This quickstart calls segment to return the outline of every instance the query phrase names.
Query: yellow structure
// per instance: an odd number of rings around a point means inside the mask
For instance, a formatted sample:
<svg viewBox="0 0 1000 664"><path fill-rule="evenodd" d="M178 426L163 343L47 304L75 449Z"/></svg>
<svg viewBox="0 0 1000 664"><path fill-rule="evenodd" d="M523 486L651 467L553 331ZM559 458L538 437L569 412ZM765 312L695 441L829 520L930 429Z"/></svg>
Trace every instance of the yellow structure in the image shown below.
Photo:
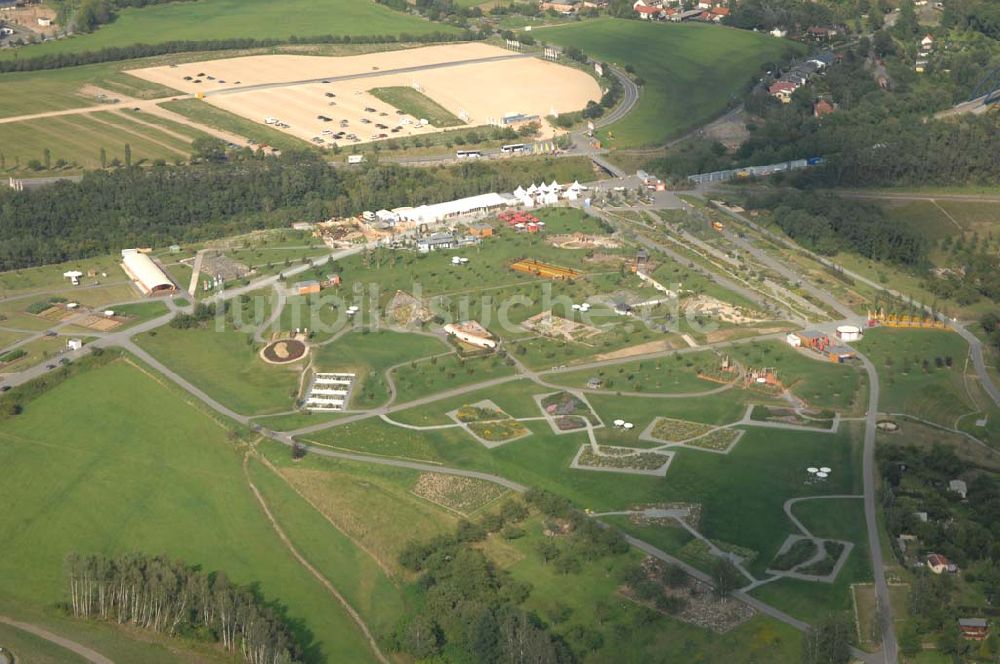
<svg viewBox="0 0 1000 664"><path fill-rule="evenodd" d="M533 274L540 277L560 280L576 278L584 274L576 270L555 265L548 264L532 259L522 259L511 264L510 268L516 271Z"/></svg>
<svg viewBox="0 0 1000 664"><path fill-rule="evenodd" d="M946 330L951 328L946 322L926 315L920 316L901 314L886 314L884 308L874 311L868 311L868 319L870 324L879 324L894 328L912 328L941 329Z"/></svg>

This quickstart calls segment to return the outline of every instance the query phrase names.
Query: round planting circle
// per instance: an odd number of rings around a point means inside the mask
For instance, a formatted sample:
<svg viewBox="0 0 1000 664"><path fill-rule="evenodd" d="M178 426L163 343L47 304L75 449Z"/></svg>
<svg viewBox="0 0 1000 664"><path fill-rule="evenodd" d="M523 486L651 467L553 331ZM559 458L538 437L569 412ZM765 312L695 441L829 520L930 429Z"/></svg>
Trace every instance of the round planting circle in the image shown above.
<svg viewBox="0 0 1000 664"><path fill-rule="evenodd" d="M898 431L899 425L895 421L889 420L881 420L876 423L877 428L883 431L888 432L893 432Z"/></svg>
<svg viewBox="0 0 1000 664"><path fill-rule="evenodd" d="M270 343L262 349L261 356L266 362L274 364L282 364L294 362L300 359L306 355L308 348L304 342L294 339L285 339Z"/></svg>

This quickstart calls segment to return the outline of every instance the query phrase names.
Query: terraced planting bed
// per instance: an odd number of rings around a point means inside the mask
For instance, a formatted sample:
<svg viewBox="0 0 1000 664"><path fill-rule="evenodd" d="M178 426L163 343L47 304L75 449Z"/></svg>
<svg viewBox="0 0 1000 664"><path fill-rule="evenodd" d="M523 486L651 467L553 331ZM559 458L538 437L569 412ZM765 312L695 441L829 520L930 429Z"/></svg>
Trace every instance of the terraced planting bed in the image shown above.
<svg viewBox="0 0 1000 664"><path fill-rule="evenodd" d="M671 460L671 456L666 454L647 452L634 448L607 446L599 446L600 454L595 453L590 445L584 445L574 461L574 466L597 469L617 470L650 473L665 471Z"/></svg>
<svg viewBox="0 0 1000 664"><path fill-rule="evenodd" d="M482 439L492 442L506 441L526 435L530 432L524 425L517 421L512 419L475 422L468 423L468 428Z"/></svg>
<svg viewBox="0 0 1000 664"><path fill-rule="evenodd" d="M687 441L683 443L685 446L714 451L725 452L742 437L743 431L738 429L726 428L714 430L707 434Z"/></svg>
<svg viewBox="0 0 1000 664"><path fill-rule="evenodd" d="M656 420L651 429L650 435L653 439L664 442L682 442L708 433L713 430L714 426L701 423L671 418L661 417Z"/></svg>

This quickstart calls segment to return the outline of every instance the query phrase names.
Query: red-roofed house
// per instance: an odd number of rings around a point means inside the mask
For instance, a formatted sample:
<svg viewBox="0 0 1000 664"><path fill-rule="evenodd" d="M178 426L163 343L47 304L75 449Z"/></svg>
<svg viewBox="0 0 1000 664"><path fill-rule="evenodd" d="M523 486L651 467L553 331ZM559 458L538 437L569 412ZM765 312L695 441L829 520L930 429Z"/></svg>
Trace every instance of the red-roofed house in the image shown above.
<svg viewBox="0 0 1000 664"><path fill-rule="evenodd" d="M781 101L785 103L789 102L792 94L798 89L799 85L790 81L782 81L780 80L773 83L769 88L769 94L777 98Z"/></svg>
<svg viewBox="0 0 1000 664"><path fill-rule="evenodd" d="M663 18L664 14L662 8L644 5L639 5L634 7L634 9L641 19L647 20L652 19L657 20Z"/></svg>
<svg viewBox="0 0 1000 664"><path fill-rule="evenodd" d="M950 571L953 566L949 560L944 555L933 553L927 556L927 565L931 572L935 574L941 574L947 571Z"/></svg>
<svg viewBox="0 0 1000 664"><path fill-rule="evenodd" d="M724 18L729 16L730 12L728 7L717 6L712 8L711 13L712 20L715 22L721 22Z"/></svg>

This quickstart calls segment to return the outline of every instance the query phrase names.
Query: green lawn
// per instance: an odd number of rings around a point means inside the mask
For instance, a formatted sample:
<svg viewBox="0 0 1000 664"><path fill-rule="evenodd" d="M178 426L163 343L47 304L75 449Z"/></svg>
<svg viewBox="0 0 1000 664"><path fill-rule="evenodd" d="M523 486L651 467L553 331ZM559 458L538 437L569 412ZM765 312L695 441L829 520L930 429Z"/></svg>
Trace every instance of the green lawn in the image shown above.
<svg viewBox="0 0 1000 664"><path fill-rule="evenodd" d="M795 351L781 341L754 342L735 346L728 349L730 356L747 367L760 368L770 367L776 370L778 379L796 395L811 407L833 409L845 414L864 406L863 375L859 367L847 364L838 364L827 361L819 356L811 357L804 352Z"/></svg>
<svg viewBox="0 0 1000 664"><path fill-rule="evenodd" d="M849 541L855 545L833 585L794 580L781 580L765 585L752 594L801 619L812 622L822 618L830 612L851 611L850 584L870 582L871 574L863 502L858 499L804 501L793 506L793 512L812 533L818 537ZM789 527L789 535L798 532Z"/></svg>
<svg viewBox="0 0 1000 664"><path fill-rule="evenodd" d="M658 393L678 393L707 391L721 386L722 384L699 378L698 369L716 371L720 363L719 357L712 352L678 355L652 360L627 362L597 369L544 375L546 381L572 387L586 387L591 377L600 380L603 388L609 391L634 391Z"/></svg>
<svg viewBox="0 0 1000 664"><path fill-rule="evenodd" d="M329 522L277 474L255 461L249 465L250 477L263 495L272 513L301 554L325 576L360 614L376 635L384 637L393 629L405 610L401 593L372 557L357 547L348 536ZM283 447L284 457L288 457L287 449Z"/></svg>
<svg viewBox="0 0 1000 664"><path fill-rule="evenodd" d="M441 128L465 125L464 122L432 99L413 88L402 86L373 88L369 93L397 109L415 118L428 120L431 125Z"/></svg>
<svg viewBox="0 0 1000 664"><path fill-rule="evenodd" d="M254 345L250 334L229 329L217 330L211 322L205 328L185 330L164 326L135 338L138 344L176 372L205 391L216 400L242 414L249 415L271 414L291 410L297 394L302 363L287 365L270 365L261 360L258 354L259 345Z"/></svg>
<svg viewBox="0 0 1000 664"><path fill-rule="evenodd" d="M87 660L61 647L32 634L5 624L0 623L0 643L5 650L14 653L19 659L36 664L84 664Z"/></svg>
<svg viewBox="0 0 1000 664"><path fill-rule="evenodd" d="M933 421L951 427L960 415L979 410L969 399L964 382L964 370L968 348L966 342L955 332L938 330L911 330L884 328L877 328L867 332L857 347L871 359L880 375L880 410L887 412L901 412Z"/></svg>
<svg viewBox="0 0 1000 664"><path fill-rule="evenodd" d="M389 395L384 373L389 368L399 363L445 352L447 348L440 340L429 336L380 330L373 332L365 330L351 332L331 343L314 349L314 366L317 371L352 371L358 374L352 396L352 406L369 408L384 404Z"/></svg>
<svg viewBox="0 0 1000 664"><path fill-rule="evenodd" d="M120 11L116 20L89 34L18 49L6 49L0 57L7 59L16 57L25 58L62 53L73 53L143 43L152 44L176 40L205 41L234 38L271 38L286 39L291 36L349 35L353 36L396 35L405 34L420 35L438 32L455 32L455 28L421 19L374 3L349 0L331 0L318 4L311 0L287 0L277 3L260 0L204 0L197 2L173 3Z"/></svg>
<svg viewBox="0 0 1000 664"><path fill-rule="evenodd" d="M397 402L402 403L469 384L476 383L513 374L515 369L505 363L503 359L495 355L477 358L462 359L455 355L402 365L392 373L397 389Z"/></svg>
<svg viewBox="0 0 1000 664"><path fill-rule="evenodd" d="M750 428L728 456L693 450L679 450L665 478L570 470L570 461L587 439L585 434L554 435L545 422L526 422L534 435L488 451L459 429L424 431L403 430L378 420L365 420L311 435L309 439L348 449L384 455L433 461L499 474L531 486L547 488L572 499L579 507L603 511L624 509L633 504L681 500L703 503L702 529L708 536L760 551L754 569L761 572L792 528L781 508L789 497L827 493L854 493L860 490L860 478L856 472L857 451L852 428L835 435L804 434L799 432ZM605 422L613 416L633 421L639 431L656 415L716 423L738 419L743 405L724 395L694 399L652 399L594 396L588 399ZM531 394L552 391L519 381L501 389L490 389L393 415L394 420L424 424L439 423L437 416L421 422L420 411L445 411L484 398L492 398L502 409L516 417L539 415L537 406L532 407ZM839 469L823 487L804 485L806 466L819 464ZM598 440L617 440L621 434L599 429Z"/></svg>
<svg viewBox="0 0 1000 664"><path fill-rule="evenodd" d="M242 475L241 452L228 442L226 430L174 390L122 360L74 376L25 405L24 414L4 421L0 438L0 464L6 471L0 490L0 529L7 534L0 556L0 607L9 615L35 612L67 599L63 562L69 552L113 554L134 551L171 556L210 570L221 570L239 583L256 583L264 595L285 605L300 637L309 644L307 661L370 661L370 650L346 613L290 555L266 522ZM134 654L120 657L120 661L148 661Z"/></svg>
<svg viewBox="0 0 1000 664"><path fill-rule="evenodd" d="M630 64L645 83L638 106L629 115L602 134L612 148L664 143L668 139L709 120L742 94L746 86L763 64L777 60L787 52L802 49L790 42L747 31L697 24L662 24L644 21L605 19L579 22L545 29L538 38L561 45L578 47L593 58L623 65Z"/></svg>

